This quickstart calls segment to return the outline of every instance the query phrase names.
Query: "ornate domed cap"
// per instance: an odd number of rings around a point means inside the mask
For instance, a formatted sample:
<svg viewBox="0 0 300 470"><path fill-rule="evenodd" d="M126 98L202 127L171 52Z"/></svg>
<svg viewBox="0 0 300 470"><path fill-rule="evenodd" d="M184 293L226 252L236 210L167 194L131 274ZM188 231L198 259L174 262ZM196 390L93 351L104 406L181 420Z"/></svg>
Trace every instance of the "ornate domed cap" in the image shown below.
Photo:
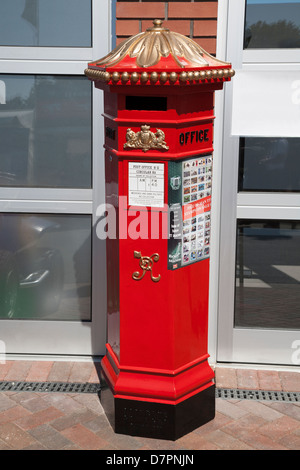
<svg viewBox="0 0 300 470"><path fill-rule="evenodd" d="M219 60L210 55L193 40L181 34L173 32L162 26L162 20L157 19L153 21L154 26L124 41L105 57L89 64L85 72L88 77L94 80L104 81L111 84L123 84L129 82L143 84L165 83L168 81L173 84L183 82L191 83L215 80L228 81L234 74L230 64Z"/></svg>

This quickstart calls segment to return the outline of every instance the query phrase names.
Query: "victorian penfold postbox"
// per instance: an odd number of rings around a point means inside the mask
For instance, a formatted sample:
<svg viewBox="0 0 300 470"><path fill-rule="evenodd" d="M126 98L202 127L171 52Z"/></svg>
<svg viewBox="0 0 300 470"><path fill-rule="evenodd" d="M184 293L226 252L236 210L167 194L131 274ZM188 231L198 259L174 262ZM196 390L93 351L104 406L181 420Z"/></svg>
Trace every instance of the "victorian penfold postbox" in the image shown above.
<svg viewBox="0 0 300 470"><path fill-rule="evenodd" d="M89 64L85 73L104 94L105 158L105 178L107 211L112 207L116 215L115 230L107 231L107 337L106 354L101 363L102 378L100 400L116 433L174 440L214 418L215 410L214 374L208 362L207 339L208 325L209 273L211 226L211 202L213 147L214 91L222 89L223 83L230 80L234 73L230 64L218 60L207 53L191 39L163 27L161 20L154 20L154 26L126 40L104 58Z"/></svg>

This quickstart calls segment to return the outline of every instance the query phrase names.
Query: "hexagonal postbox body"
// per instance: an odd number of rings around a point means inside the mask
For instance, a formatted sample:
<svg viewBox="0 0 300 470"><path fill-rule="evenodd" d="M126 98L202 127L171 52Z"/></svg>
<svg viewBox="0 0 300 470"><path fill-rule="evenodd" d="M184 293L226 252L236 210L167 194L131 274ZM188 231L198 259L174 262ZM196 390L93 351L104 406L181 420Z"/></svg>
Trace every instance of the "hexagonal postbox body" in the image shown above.
<svg viewBox="0 0 300 470"><path fill-rule="evenodd" d="M214 92L221 89L234 73L230 64L218 60L208 54L192 40L163 27L160 20L154 20L154 27L125 41L103 59L89 64L85 73L104 94L105 152L105 176L107 213L112 212L107 218L107 282L108 302L106 354L102 361L101 402L116 432L158 438L175 439L212 419L215 412L214 374L208 363L207 350L211 201L214 106Z"/></svg>

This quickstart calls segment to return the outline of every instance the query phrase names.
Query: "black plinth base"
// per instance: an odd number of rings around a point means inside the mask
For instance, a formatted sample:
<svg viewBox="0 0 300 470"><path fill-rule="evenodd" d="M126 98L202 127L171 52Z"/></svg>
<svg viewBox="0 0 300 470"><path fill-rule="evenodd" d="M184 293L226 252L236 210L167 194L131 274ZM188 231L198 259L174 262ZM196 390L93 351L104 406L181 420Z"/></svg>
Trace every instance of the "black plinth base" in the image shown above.
<svg viewBox="0 0 300 470"><path fill-rule="evenodd" d="M106 415L115 433L143 437L172 440L175 440L190 432L215 418L215 387L214 385L191 397L176 405L165 404L161 403L144 401L115 398L102 373L101 380L101 390L99 394L101 403L104 409Z"/></svg>

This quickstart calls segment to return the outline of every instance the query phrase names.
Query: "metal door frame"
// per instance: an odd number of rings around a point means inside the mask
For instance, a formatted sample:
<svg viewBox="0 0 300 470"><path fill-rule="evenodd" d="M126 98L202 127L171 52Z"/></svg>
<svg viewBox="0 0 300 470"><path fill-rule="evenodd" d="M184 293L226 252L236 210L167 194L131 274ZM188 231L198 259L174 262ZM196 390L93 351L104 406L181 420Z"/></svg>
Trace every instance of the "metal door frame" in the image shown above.
<svg viewBox="0 0 300 470"><path fill-rule="evenodd" d="M295 330L256 329L234 328L235 261L236 245L236 227L237 219L279 219L286 220L299 219L299 195L278 193L237 193L239 138L231 135L232 104L232 97L234 82L234 77L232 82L225 85L224 102L220 107L224 106L222 152L219 150L221 179L219 199L220 231L219 237L218 306L218 327L216 351L216 358L218 362L294 365L293 358L295 341L300 339L299 333ZM299 60L299 50L257 50L242 50L243 41L245 2L238 0L227 0L222 12L227 15L226 36L226 55L225 60L231 62L235 70L291 70L300 69Z"/></svg>
<svg viewBox="0 0 300 470"><path fill-rule="evenodd" d="M70 321L6 320L0 320L0 339L5 346L5 354L10 355L36 355L87 356L104 354L106 337L106 284L105 261L105 244L95 236L95 228L97 221L96 212L98 205L104 202L104 187L103 126L101 114L103 109L101 94L96 92L92 86L92 148L93 162L92 166L93 182L93 189L17 188L1 188L0 212L27 213L72 214L87 214L92 217L92 322ZM0 73L13 74L41 74L82 76L88 62L99 58L107 54L111 47L111 17L110 0L92 0L92 29L93 39L91 48L42 48L1 47Z"/></svg>

